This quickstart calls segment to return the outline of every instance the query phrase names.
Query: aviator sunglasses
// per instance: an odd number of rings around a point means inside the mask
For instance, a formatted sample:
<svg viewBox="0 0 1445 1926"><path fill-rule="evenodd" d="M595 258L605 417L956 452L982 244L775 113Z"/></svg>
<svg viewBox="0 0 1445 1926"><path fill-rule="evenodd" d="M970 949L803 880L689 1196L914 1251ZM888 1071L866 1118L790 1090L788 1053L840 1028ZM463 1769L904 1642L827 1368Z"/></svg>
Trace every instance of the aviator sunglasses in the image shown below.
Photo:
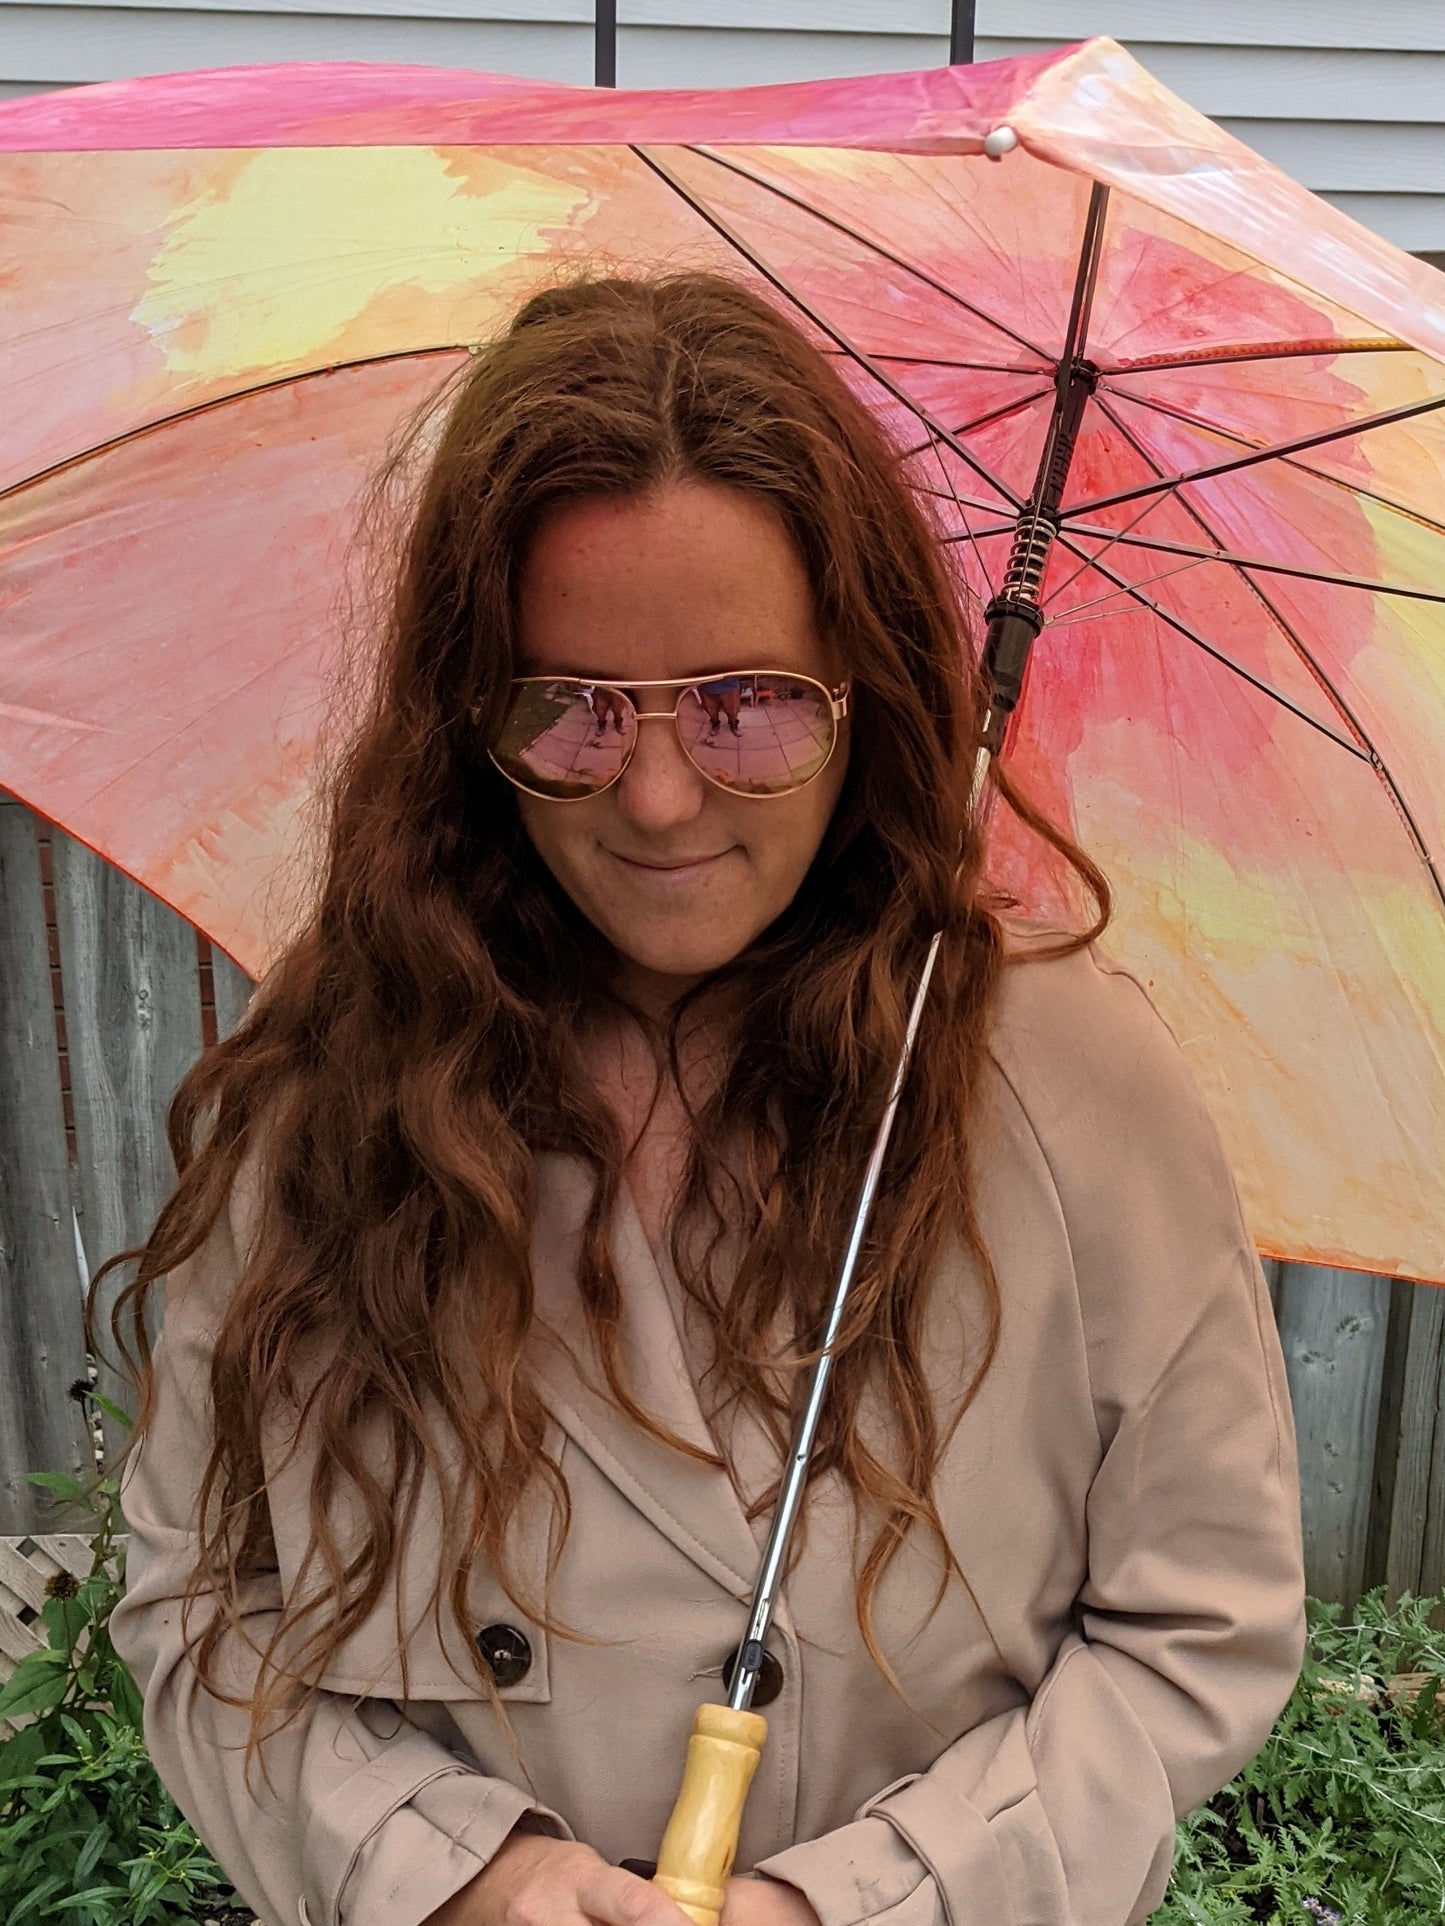
<svg viewBox="0 0 1445 1926"><path fill-rule="evenodd" d="M759 797L778 797L800 790L823 770L837 745L839 723L848 713L849 685L830 688L810 677L790 671L759 670L618 685L577 676L527 676L513 680L506 717L488 755L502 774L523 792L548 800L578 800L597 795L617 782L633 757L642 721L671 720L684 753L707 780L727 792ZM672 709L640 711L629 692L654 689L676 692Z"/></svg>

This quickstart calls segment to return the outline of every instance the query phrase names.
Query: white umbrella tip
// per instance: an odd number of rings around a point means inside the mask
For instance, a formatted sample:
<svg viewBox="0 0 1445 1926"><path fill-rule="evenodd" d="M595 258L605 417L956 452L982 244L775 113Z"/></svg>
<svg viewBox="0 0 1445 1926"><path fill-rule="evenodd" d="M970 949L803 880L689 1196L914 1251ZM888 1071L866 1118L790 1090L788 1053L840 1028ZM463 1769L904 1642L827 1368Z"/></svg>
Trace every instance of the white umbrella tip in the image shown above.
<svg viewBox="0 0 1445 1926"><path fill-rule="evenodd" d="M1018 138L1014 130L1008 125L1001 125L990 132L984 139L983 150L986 156L993 160L999 160L1018 145Z"/></svg>

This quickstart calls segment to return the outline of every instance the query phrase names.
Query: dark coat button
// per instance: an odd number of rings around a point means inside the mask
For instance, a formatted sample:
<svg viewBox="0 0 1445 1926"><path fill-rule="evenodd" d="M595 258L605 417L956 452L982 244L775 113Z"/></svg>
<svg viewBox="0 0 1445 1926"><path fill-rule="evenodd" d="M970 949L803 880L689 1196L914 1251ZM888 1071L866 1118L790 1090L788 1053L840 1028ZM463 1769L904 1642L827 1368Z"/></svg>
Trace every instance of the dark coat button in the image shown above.
<svg viewBox="0 0 1445 1926"><path fill-rule="evenodd" d="M772 1652L765 1649L752 1700L752 1707L757 1708L769 1705L778 1697L783 1687L784 1679L783 1669L780 1662ZM730 1691L741 1646L729 1654L723 1664L722 1675L724 1689Z"/></svg>
<svg viewBox="0 0 1445 1926"><path fill-rule="evenodd" d="M530 1670L533 1656L529 1640L519 1629L505 1624L493 1624L477 1633L477 1644L498 1688L506 1688L518 1684Z"/></svg>

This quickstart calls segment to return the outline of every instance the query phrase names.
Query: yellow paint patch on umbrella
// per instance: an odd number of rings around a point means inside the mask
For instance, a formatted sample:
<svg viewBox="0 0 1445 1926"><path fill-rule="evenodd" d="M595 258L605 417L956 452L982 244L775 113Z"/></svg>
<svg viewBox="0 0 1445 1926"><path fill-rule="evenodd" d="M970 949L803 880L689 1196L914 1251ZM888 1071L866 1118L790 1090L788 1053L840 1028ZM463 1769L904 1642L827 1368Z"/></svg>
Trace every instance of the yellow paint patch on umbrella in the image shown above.
<svg viewBox="0 0 1445 1926"><path fill-rule="evenodd" d="M482 283L492 274L514 275L518 259L541 248L544 234L566 224L588 200L585 189L504 158L469 158L464 177L434 148L266 150L248 155L217 191L184 207L172 221L149 270L147 290L131 314L160 347L172 372L217 379L247 370L298 366L331 358L372 303L407 289L420 306Z"/></svg>
<svg viewBox="0 0 1445 1926"><path fill-rule="evenodd" d="M1264 1249L1319 1263L1346 1262L1361 1230L1388 1270L1404 1277L1436 1272L1410 1228L1429 1208L1445 1158L1445 1113L1438 1100L1445 1074L1445 925L1428 886L1332 873L1328 864L1300 865L1291 874L1244 866L1202 839L1180 830L1154 841L1112 835L1103 811L1088 822L1085 840L1115 885L1116 915L1101 946L1137 976L1169 1020L1222 1132L1251 1232ZM1333 1076L1309 1085L1310 1056L1331 1063Z"/></svg>
<svg viewBox="0 0 1445 1926"><path fill-rule="evenodd" d="M1398 785L1404 802L1438 866L1445 843L1445 794L1442 790L1438 717L1445 712L1445 631L1440 604L1403 597L1382 595L1358 601L1365 641L1351 653L1341 684L1371 741ZM1439 593L1445 580L1445 539L1427 525L1362 497L1359 508L1369 527L1376 553L1370 560L1371 572L1382 579ZM1445 491L1445 473L1437 468L1436 491Z"/></svg>
<svg viewBox="0 0 1445 1926"><path fill-rule="evenodd" d="M1414 704L1425 703L1432 714L1445 707L1445 632L1438 605L1407 598L1380 597L1371 610L1376 651L1360 656L1353 665L1357 682L1367 687L1374 673L1389 673L1390 663L1408 654L1409 687L1389 686L1381 695L1404 702L1407 719ZM1371 531L1378 557L1376 566L1382 579L1439 593L1445 592L1445 541L1436 531L1408 516L1361 496L1358 506ZM1442 465L1436 469L1438 488L1445 495L1445 454L1442 450Z"/></svg>

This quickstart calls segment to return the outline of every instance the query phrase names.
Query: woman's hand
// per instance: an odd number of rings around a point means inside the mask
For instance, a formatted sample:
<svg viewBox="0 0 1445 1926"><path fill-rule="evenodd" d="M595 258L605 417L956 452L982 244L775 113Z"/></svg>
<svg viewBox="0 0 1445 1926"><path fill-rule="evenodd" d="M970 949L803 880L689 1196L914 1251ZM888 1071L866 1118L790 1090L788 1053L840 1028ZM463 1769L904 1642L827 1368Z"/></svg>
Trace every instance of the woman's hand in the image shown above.
<svg viewBox="0 0 1445 1926"><path fill-rule="evenodd" d="M766 1878L731 1878L727 1884L720 1926L820 1926L818 1916L801 1891L787 1883Z"/></svg>
<svg viewBox="0 0 1445 1926"><path fill-rule="evenodd" d="M666 1892L633 1874L611 1865L587 1845L515 1830L498 1850L483 1872L429 1916L423 1926L579 1926L592 1921L599 1926L692 1926ZM781 1915L757 1916L756 1926L785 1926Z"/></svg>

